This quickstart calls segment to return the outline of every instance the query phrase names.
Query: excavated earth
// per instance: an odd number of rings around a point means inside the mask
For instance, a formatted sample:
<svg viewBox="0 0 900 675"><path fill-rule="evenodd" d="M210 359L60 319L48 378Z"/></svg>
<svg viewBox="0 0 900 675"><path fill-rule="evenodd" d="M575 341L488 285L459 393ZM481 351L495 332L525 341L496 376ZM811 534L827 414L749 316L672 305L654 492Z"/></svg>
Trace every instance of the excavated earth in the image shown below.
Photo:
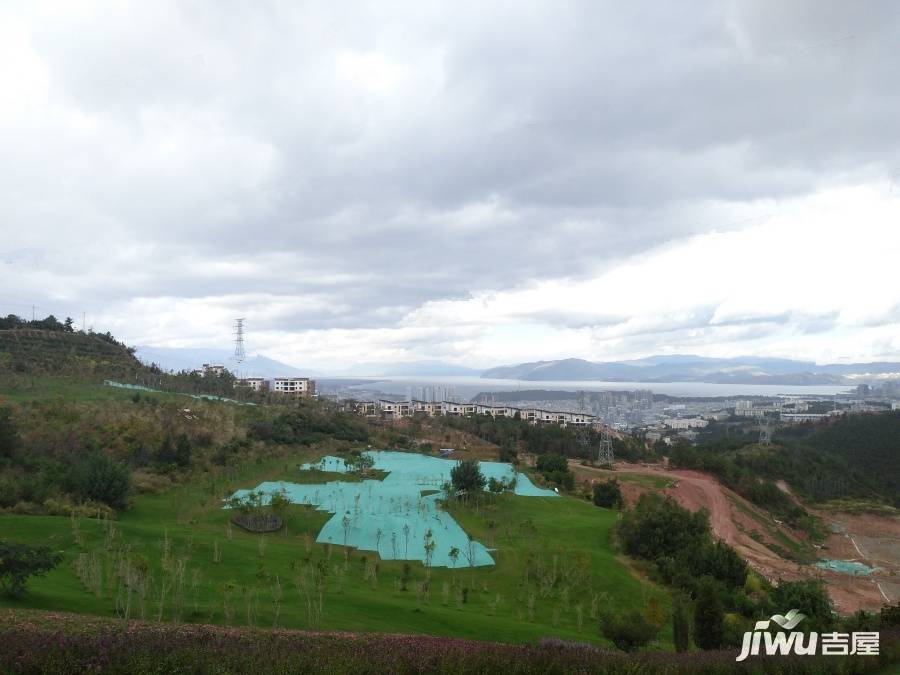
<svg viewBox="0 0 900 675"><path fill-rule="evenodd" d="M805 534L789 527L722 485L711 475L689 470L670 470L661 465L617 463L615 471L583 466L575 461L569 461L579 483L592 483L618 475L624 498L632 505L643 492L655 491L672 496L680 504L693 512L704 507L709 513L711 527L715 535L736 549L752 568L774 583L819 577L824 580L837 610L842 613L850 613L859 609L878 610L883 604L900 601L900 518L871 515L854 515L820 510L803 505L809 512L819 517L831 531L824 544L818 546L810 542ZM871 576L856 576L819 568L812 563L816 558L855 561L877 568ZM653 478L665 480L665 487L653 487ZM810 564L802 564L788 557L807 558Z"/></svg>

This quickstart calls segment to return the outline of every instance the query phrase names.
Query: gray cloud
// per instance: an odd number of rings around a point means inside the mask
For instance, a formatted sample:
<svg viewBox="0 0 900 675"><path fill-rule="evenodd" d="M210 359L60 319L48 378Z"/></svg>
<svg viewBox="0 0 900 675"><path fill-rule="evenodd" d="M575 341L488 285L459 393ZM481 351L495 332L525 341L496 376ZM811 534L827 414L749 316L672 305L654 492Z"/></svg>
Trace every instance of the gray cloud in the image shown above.
<svg viewBox="0 0 900 675"><path fill-rule="evenodd" d="M662 3L464 3L453 8L417 3L340 3L304 7L278 3L138 3L91 11L84 6L53 12L28 3L4 10L21 39L9 48L23 55L22 114L0 115L0 187L4 297L112 317L138 298L212 299L243 315L264 296L277 310L259 318L259 328L284 331L391 327L428 300L466 297L474 289L505 289L537 280L591 276L656 245L716 229L734 229L787 199L843 182L879 178L896 170L900 138L895 56L900 46L900 14L893 3L766 2L748 1L681 6ZM592 325L581 316L548 317L563 326ZM147 335L126 327L126 338L143 342Z"/></svg>

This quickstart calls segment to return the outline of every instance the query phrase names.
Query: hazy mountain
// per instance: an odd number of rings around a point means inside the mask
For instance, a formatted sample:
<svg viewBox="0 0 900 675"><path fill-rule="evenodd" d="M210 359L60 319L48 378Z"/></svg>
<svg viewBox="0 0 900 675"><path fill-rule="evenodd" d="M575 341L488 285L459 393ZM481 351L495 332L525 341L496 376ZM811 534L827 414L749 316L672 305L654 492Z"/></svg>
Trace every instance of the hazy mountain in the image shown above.
<svg viewBox="0 0 900 675"><path fill-rule="evenodd" d="M204 363L223 365L234 373L238 370L233 359L233 351L225 349L197 348L168 348L140 346L136 348L136 357L146 364L155 363L163 369L169 371L192 370L200 368ZM260 377L271 378L279 376L317 376L318 372L298 368L261 355L254 355L247 357L239 369L241 375L247 377Z"/></svg>
<svg viewBox="0 0 900 675"><path fill-rule="evenodd" d="M796 385L847 384L856 383L851 377L866 374L900 373L900 363L878 362L874 363L818 365L812 362L786 359L757 357L715 358L686 355L655 356L637 360L618 362L593 362L580 359L567 359L526 363L488 369L481 374L483 378L515 379L533 381L575 380L635 381L639 382L694 381L741 384L751 383Z"/></svg>

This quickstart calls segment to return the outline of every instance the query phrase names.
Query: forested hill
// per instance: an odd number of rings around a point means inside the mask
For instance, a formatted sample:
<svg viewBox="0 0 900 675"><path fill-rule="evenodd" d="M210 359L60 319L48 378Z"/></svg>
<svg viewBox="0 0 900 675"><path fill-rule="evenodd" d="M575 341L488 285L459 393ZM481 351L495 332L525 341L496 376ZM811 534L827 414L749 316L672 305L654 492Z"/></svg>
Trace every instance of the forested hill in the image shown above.
<svg viewBox="0 0 900 675"><path fill-rule="evenodd" d="M900 410L887 413L846 416L831 426L816 431L804 440L805 444L818 451L837 457L866 476L883 495L893 497L894 505L900 505Z"/></svg>
<svg viewBox="0 0 900 675"><path fill-rule="evenodd" d="M11 315L0 319L0 377L9 390L20 390L30 388L36 379L98 384L108 379L174 392L210 394L233 397L246 397L248 392L234 389L234 376L227 372L219 375L203 377L195 372L166 373L154 364L144 364L134 356L134 349L117 340L111 333L74 331L70 318L63 323L52 317L35 321L27 321Z"/></svg>
<svg viewBox="0 0 900 675"><path fill-rule="evenodd" d="M761 492L762 487L769 487L764 501L779 499L772 487L758 484L758 479L783 480L804 497L816 502L840 499L861 499L891 504L900 508L900 411L847 416L827 425L804 425L786 428L776 435L775 442L771 445L720 440L695 447L677 447L670 453L673 466L699 469L716 475L730 486L745 487L741 494ZM751 495L750 500L760 502Z"/></svg>
<svg viewBox="0 0 900 675"><path fill-rule="evenodd" d="M88 374L100 372L109 376L147 370L133 355L132 351L116 341L111 335L23 328L9 330L0 330L0 368L15 373L42 374Z"/></svg>

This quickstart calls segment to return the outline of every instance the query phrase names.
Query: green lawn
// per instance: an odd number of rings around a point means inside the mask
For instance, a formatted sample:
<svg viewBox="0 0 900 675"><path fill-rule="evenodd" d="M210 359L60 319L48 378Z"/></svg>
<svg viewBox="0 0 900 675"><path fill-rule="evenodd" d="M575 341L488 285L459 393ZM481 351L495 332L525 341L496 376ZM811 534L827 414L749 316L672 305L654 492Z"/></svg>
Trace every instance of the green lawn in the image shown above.
<svg viewBox="0 0 900 675"><path fill-rule="evenodd" d="M642 474L615 472L610 474L623 482L629 482L648 489L655 490L662 490L672 485L674 485L675 481L659 476Z"/></svg>
<svg viewBox="0 0 900 675"><path fill-rule="evenodd" d="M426 597L420 590L429 573L420 562L410 562L407 590L400 590L403 561L379 561L376 585L364 577L367 562L371 573L376 557L372 551L358 551L313 543L329 514L300 506L292 506L283 531L259 536L228 526L229 513L221 509L220 495L237 488L254 486L264 479L300 479L297 464L315 457L298 451L297 456L260 463L212 476L205 475L161 494L136 498L135 505L108 528L102 521L82 519L76 525L67 517L0 515L0 537L52 547L65 552L65 562L47 576L33 581L21 602L0 597L0 606L41 608L114 616L125 599L122 559L147 565L151 578L143 605L146 618L158 616L160 593L165 590L162 617L171 621L175 605L182 604L182 621L271 626L280 585L280 627L422 633L516 642L551 636L577 641L600 642L595 613L641 607L652 596L668 607L667 592L633 576L611 545L611 531L619 514L575 498L532 498L507 495L481 509L454 507L453 514L470 534L495 550L496 567L468 569L460 555L460 569L433 568ZM311 617L297 579L310 579L313 570L326 570L321 621ZM136 593L131 599L131 616L141 616ZM226 597L233 616L225 620ZM81 554L81 580L76 569ZM163 573L164 558L170 573ZM220 561L213 562L218 548Z"/></svg>

